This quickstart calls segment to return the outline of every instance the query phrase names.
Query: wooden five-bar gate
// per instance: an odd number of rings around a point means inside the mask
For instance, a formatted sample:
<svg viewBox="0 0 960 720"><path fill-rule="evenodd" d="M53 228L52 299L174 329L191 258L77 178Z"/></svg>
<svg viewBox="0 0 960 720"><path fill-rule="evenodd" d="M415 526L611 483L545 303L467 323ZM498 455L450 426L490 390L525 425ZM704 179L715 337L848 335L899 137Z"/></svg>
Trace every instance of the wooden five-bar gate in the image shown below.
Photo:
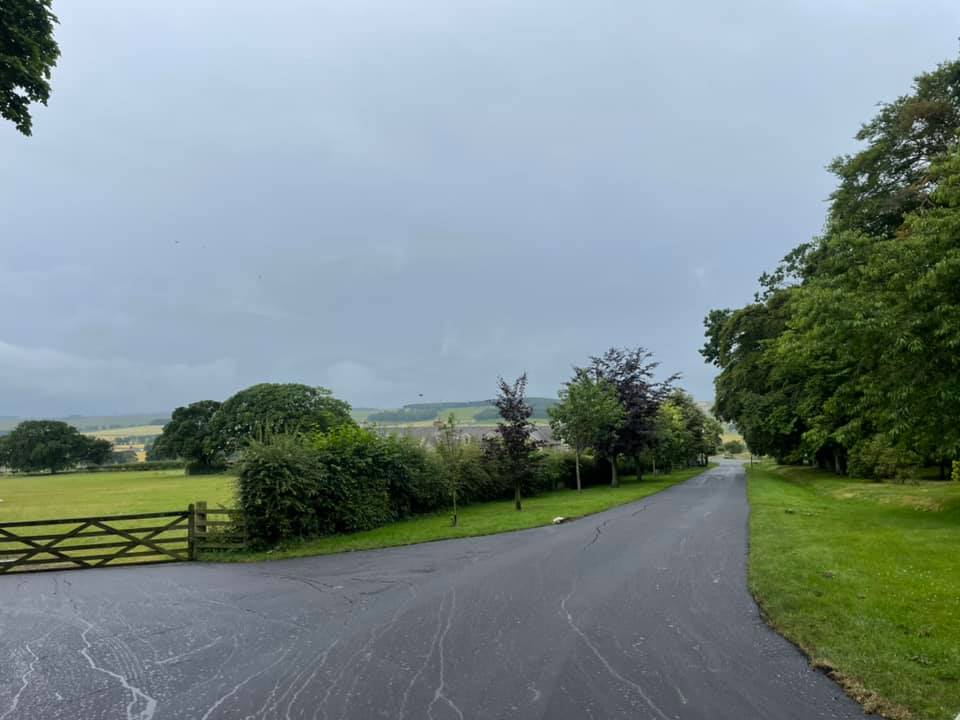
<svg viewBox="0 0 960 720"><path fill-rule="evenodd" d="M78 569L120 565L173 562L195 560L204 552L242 549L247 546L242 514L237 510L219 508L210 510L203 501L179 511L0 523L0 573Z"/></svg>

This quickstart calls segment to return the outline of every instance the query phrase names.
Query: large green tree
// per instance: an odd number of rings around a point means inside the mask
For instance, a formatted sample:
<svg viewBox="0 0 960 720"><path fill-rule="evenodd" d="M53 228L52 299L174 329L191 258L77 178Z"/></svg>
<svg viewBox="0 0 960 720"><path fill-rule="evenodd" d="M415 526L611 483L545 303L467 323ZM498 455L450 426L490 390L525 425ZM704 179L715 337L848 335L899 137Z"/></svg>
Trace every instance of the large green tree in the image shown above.
<svg viewBox="0 0 960 720"><path fill-rule="evenodd" d="M853 230L877 237L894 237L907 214L924 207L936 184L931 172L932 163L957 143L957 130L960 126L960 59L940 64L934 71L917 75L911 92L881 106L876 116L864 125L855 138L867 144L859 153L837 157L829 167L840 181L833 194L829 220L836 230Z"/></svg>
<svg viewBox="0 0 960 720"><path fill-rule="evenodd" d="M21 422L7 435L0 439L0 464L17 471L30 472L49 471L53 473L66 469L84 465L101 464L109 458L113 446L108 441L83 435L74 427L62 421L38 420Z"/></svg>
<svg viewBox="0 0 960 720"><path fill-rule="evenodd" d="M559 392L560 402L548 409L554 436L568 444L574 450L577 492L581 492L581 456L587 449L603 447L604 439L616 434L624 422L626 415L615 386L603 378L597 378L587 372L579 371Z"/></svg>
<svg viewBox="0 0 960 720"><path fill-rule="evenodd" d="M4 0L0 5L0 116L13 122L19 131L25 135L30 135L32 131L32 119L29 106L33 101L46 105L51 91L49 80L60 53L53 31L57 20L51 9L51 0Z"/></svg>
<svg viewBox="0 0 960 720"><path fill-rule="evenodd" d="M158 437L150 451L150 459L182 458L199 468L214 468L222 464L223 459L213 432L213 418L222 405L219 401L203 400L175 409L170 421L164 425L162 434Z"/></svg>
<svg viewBox="0 0 960 720"><path fill-rule="evenodd" d="M251 439L263 440L279 434L305 435L324 432L336 427L353 424L349 404L334 397L329 389L298 384L261 383L242 390L224 402L214 416L211 425L212 449L229 455L238 450Z"/></svg>
<svg viewBox="0 0 960 720"><path fill-rule="evenodd" d="M887 468L913 462L915 457L940 464L942 475L959 452L958 325L960 318L957 272L960 116L960 61L951 61L917 77L911 92L884 106L857 136L866 144L859 152L836 159L830 167L838 178L824 235L798 247L771 273L763 276L756 302L737 310L712 311L708 318L704 357L722 370L716 380L718 415L737 424L752 450L788 461L808 459L842 473L853 463L857 471L878 477L877 463Z"/></svg>

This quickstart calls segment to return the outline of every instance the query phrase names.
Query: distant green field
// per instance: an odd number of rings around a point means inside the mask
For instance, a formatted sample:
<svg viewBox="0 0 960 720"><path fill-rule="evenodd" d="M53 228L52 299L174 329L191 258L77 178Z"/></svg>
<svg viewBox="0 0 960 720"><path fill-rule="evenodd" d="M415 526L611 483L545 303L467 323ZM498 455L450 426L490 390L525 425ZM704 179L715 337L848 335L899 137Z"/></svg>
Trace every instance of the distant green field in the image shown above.
<svg viewBox="0 0 960 720"><path fill-rule="evenodd" d="M464 425L471 425L492 426L497 424L498 418L477 419L477 415L482 412L493 409L492 405L486 406L458 406L439 410L436 418L427 420L403 421L372 420L370 416L379 411L370 409L359 411L355 410L350 413L356 422L375 422L379 425L400 425L412 427L429 427L437 420L446 419L452 412L458 422ZM548 422L547 417L535 417L530 419L536 424L544 424Z"/></svg>
<svg viewBox="0 0 960 720"><path fill-rule="evenodd" d="M100 430L86 431L85 434L113 441L122 437L151 437L160 435L163 431L163 425L140 425L121 428L115 428Z"/></svg>
<svg viewBox="0 0 960 720"><path fill-rule="evenodd" d="M76 415L58 418L42 418L62 420L84 432L101 429L112 429L116 426L120 428L131 428L139 426L156 425L158 420L164 423L169 419L169 412L154 412L156 413L135 414L108 416L84 416ZM16 417L0 417L0 432L12 430L16 425L25 420L41 418Z"/></svg>
<svg viewBox="0 0 960 720"><path fill-rule="evenodd" d="M235 477L226 475L186 476L183 470L155 470L136 472L67 473L53 475L22 475L0 476L0 523L24 520L53 519L68 517L122 514L182 510L195 501L205 501L212 507L233 505Z"/></svg>

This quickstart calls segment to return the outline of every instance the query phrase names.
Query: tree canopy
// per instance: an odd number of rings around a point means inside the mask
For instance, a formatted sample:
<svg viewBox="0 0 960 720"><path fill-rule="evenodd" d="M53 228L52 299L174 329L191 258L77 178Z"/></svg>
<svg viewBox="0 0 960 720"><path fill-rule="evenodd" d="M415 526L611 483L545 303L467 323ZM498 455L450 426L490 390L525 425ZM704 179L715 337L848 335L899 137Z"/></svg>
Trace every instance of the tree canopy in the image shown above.
<svg viewBox="0 0 960 720"><path fill-rule="evenodd" d="M608 381L581 370L559 391L560 402L548 409L554 437L567 443L575 451L576 490L581 491L580 461L582 453L591 448L602 447L609 436L615 436L627 417L615 386Z"/></svg>
<svg viewBox="0 0 960 720"><path fill-rule="evenodd" d="M298 384L284 384L262 383L250 387L237 393L223 403L212 419L211 432L216 450L229 454L239 449L251 439L264 439L273 435L288 434L292 435L322 432L344 425L353 425L349 404L334 397L329 389Z"/></svg>
<svg viewBox="0 0 960 720"><path fill-rule="evenodd" d="M170 421L164 425L162 434L158 437L150 451L151 459L183 458L193 464L205 467L214 467L220 464L222 457L218 450L218 444L213 432L213 418L221 406L221 402L210 400L202 400L174 410Z"/></svg>
<svg viewBox="0 0 960 720"><path fill-rule="evenodd" d="M653 354L643 347L630 348L611 348L601 355L591 358L590 366L578 370L608 383L616 388L623 411L623 419L615 431L606 433L596 446L599 453L611 462L611 486L618 486L617 456L628 455L639 459L643 452L652 446L656 432L655 421L659 407L670 392L678 376L674 375L662 381L654 381L654 375L659 363L652 360ZM642 463L638 462L638 468L642 468Z"/></svg>
<svg viewBox="0 0 960 720"><path fill-rule="evenodd" d="M912 92L884 105L856 136L867 144L857 153L836 159L830 167L838 178L824 235L796 248L770 273L763 276L755 302L737 310L713 310L705 320L707 341L701 353L722 370L716 380L716 411L722 419L736 423L752 451L790 461L811 460L837 471L879 476L919 462L939 463L945 476L951 459L960 456L960 157L960 59L917 77Z"/></svg>
<svg viewBox="0 0 960 720"><path fill-rule="evenodd" d="M0 7L0 116L14 123L17 129L26 136L32 134L32 118L29 107L31 102L39 102L46 105L51 91L50 80L52 71L60 54L59 48L54 36L54 26L58 21L51 9L52 0L4 0Z"/></svg>
<svg viewBox="0 0 960 720"><path fill-rule="evenodd" d="M38 420L21 422L7 435L0 439L0 465L22 472L59 471L82 465L98 465L108 461L112 451L112 445L109 441L83 435L74 427L62 421Z"/></svg>
<svg viewBox="0 0 960 720"><path fill-rule="evenodd" d="M651 453L661 469L670 469L676 466L706 465L709 457L717 453L721 447L722 428L719 422L706 414L690 395L676 388L659 407L655 421L655 435Z"/></svg>

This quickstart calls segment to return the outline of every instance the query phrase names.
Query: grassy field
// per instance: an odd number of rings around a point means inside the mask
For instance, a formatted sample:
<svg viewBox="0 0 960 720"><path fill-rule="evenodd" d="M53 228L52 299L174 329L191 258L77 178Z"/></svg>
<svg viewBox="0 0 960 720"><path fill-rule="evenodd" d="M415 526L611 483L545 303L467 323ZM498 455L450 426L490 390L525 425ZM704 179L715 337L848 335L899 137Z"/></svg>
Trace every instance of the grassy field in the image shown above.
<svg viewBox="0 0 960 720"><path fill-rule="evenodd" d="M414 421L378 421L377 424L384 426L398 425L405 427L431 427L437 419L446 420L450 413L454 414L458 422L464 425L494 426L498 423L496 418L481 420L476 419L477 414L493 409L493 404L483 406L460 406L442 409L435 419ZM364 408L351 410L351 416L356 422L361 423L369 421L369 416L377 412L377 409ZM544 417L530 419L536 424L546 424L550 421Z"/></svg>
<svg viewBox="0 0 960 720"><path fill-rule="evenodd" d="M113 441L122 437L146 437L159 436L163 430L163 425L141 425L137 426L90 431L84 433L88 435Z"/></svg>
<svg viewBox="0 0 960 720"><path fill-rule="evenodd" d="M601 487L586 488L580 495L571 490L559 490L523 500L523 512L514 511L512 500L471 505L460 509L458 527L451 527L449 512L421 516L368 531L345 535L330 536L277 549L269 552L233 554L225 559L241 561L298 557L412 544L443 539L485 535L546 525L558 516L578 517L644 498L703 472L705 468L692 468L638 481L633 477L623 478L619 488Z"/></svg>
<svg viewBox="0 0 960 720"><path fill-rule="evenodd" d="M830 671L861 703L889 717L929 720L954 720L960 712L960 484L945 482L924 482L914 485L877 484L843 478L806 468L777 468L767 465L750 470L749 495L751 506L750 582L752 591L773 625L807 652L815 665Z"/></svg>
<svg viewBox="0 0 960 720"><path fill-rule="evenodd" d="M22 475L0 476L0 522L114 514L127 514L185 509L192 501L205 500L212 508L222 504L231 507L234 490L234 478L226 475L186 476L182 469L133 472L72 473L26 476Z"/></svg>

